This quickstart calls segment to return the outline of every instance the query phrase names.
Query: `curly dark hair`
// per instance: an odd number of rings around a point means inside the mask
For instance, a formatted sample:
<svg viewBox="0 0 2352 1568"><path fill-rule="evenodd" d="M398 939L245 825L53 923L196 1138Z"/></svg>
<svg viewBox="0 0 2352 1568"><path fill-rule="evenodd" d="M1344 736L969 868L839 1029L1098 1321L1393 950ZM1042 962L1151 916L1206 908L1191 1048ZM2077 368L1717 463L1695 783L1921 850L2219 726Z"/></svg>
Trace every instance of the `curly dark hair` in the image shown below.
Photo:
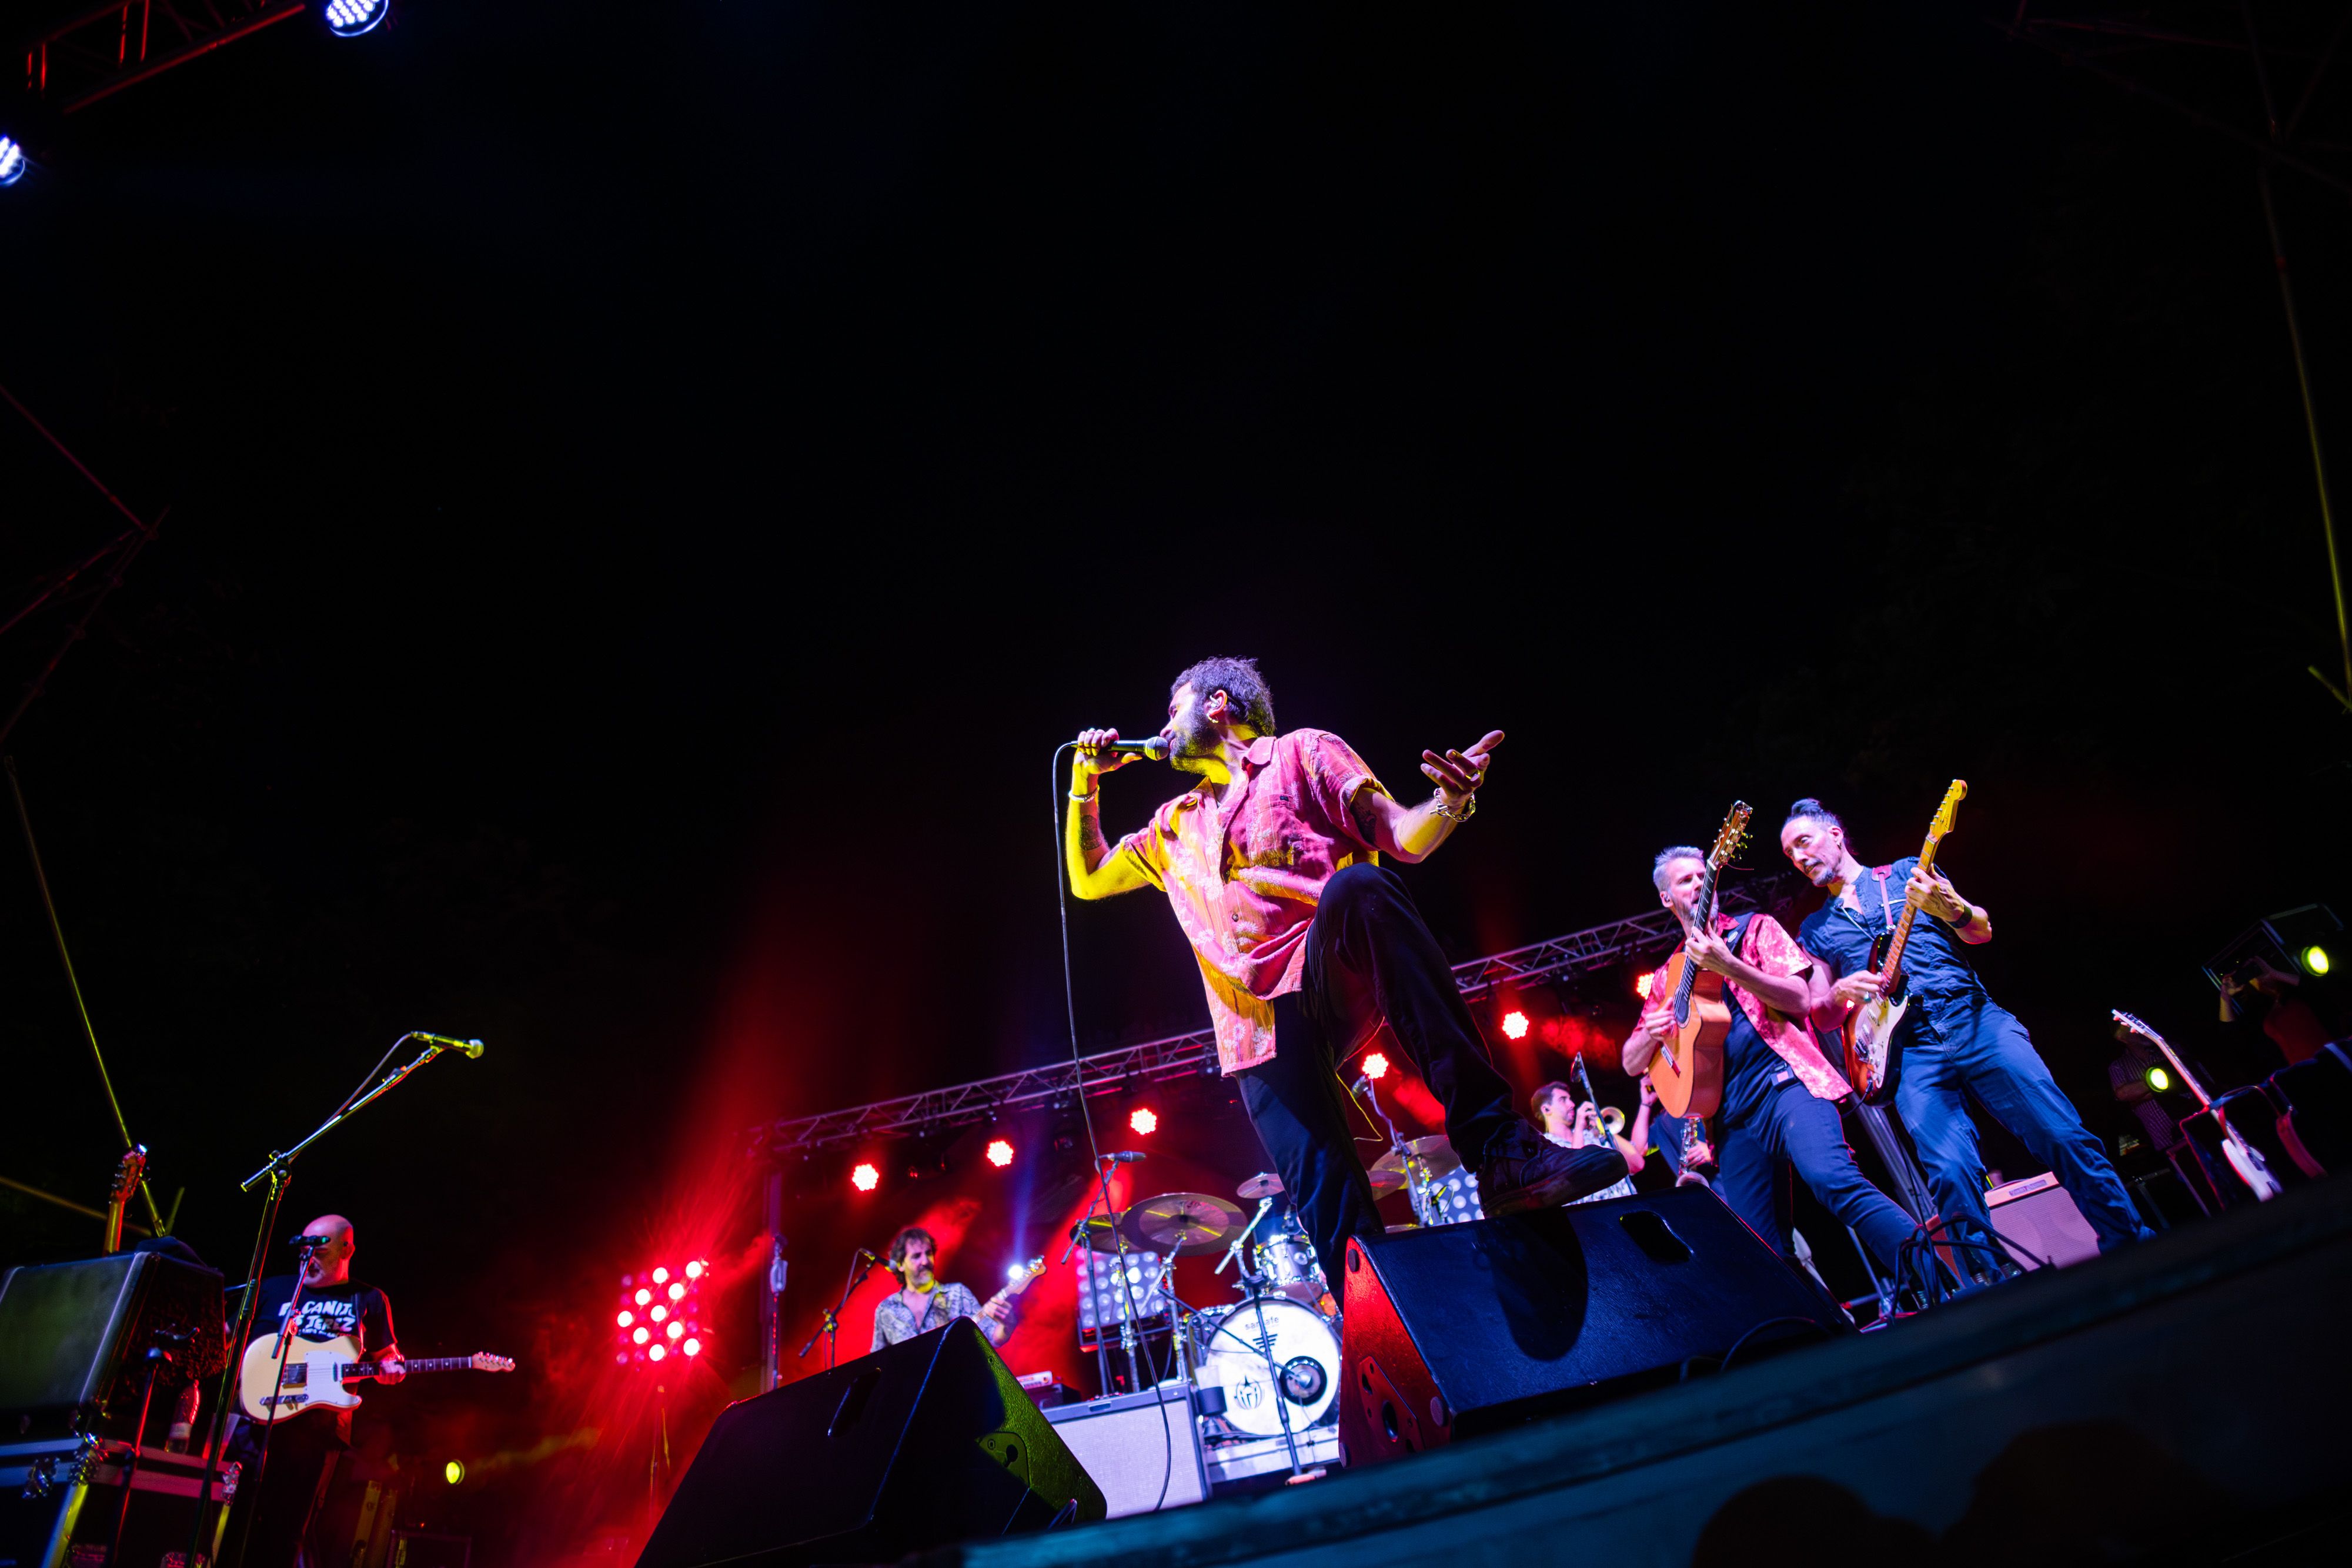
<svg viewBox="0 0 2352 1568"><path fill-rule="evenodd" d="M1254 658L1213 657L1199 661L1181 673L1171 685L1171 696L1189 684L1202 701L1214 690L1223 690L1241 712L1243 721L1261 735L1272 736L1276 732L1271 693Z"/></svg>
<svg viewBox="0 0 2352 1568"><path fill-rule="evenodd" d="M893 1238L887 1249L888 1263L894 1272L900 1271L908 1244L911 1241L919 1239L929 1247L936 1268L939 1249L936 1239L929 1231L918 1226L908 1226L899 1230Z"/></svg>

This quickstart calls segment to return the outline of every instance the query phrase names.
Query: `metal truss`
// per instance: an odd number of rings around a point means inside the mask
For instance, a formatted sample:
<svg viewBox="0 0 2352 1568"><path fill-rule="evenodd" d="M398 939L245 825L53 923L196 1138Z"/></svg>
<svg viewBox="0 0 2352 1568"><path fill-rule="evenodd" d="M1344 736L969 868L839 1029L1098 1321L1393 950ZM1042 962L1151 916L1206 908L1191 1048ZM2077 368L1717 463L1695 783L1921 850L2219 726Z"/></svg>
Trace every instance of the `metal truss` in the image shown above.
<svg viewBox="0 0 2352 1568"><path fill-rule="evenodd" d="M748 1155L759 1158L803 1154L857 1141L938 1133L1072 1101L1076 1094L1102 1095L1215 1071L1214 1035L1202 1030L1165 1038L960 1085L809 1116L783 1118L751 1130ZM1455 980L1466 1000L1480 1000L1496 990L1591 975L1661 952L1680 937L1673 915L1662 908L1454 967ZM1796 878L1785 873L1725 889L1721 904L1729 914L1769 907L1796 892Z"/></svg>
<svg viewBox="0 0 2352 1568"><path fill-rule="evenodd" d="M56 104L61 113L70 113L306 9L307 0L111 0L74 13L26 42L26 88L35 97Z"/></svg>

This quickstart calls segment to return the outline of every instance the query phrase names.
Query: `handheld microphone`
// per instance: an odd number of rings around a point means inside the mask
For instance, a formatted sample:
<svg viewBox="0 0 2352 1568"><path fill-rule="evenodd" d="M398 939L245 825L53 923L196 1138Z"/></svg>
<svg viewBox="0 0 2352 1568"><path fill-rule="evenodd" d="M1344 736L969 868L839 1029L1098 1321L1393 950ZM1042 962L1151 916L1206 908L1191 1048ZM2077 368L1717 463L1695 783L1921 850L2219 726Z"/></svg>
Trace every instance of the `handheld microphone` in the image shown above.
<svg viewBox="0 0 2352 1568"><path fill-rule="evenodd" d="M1146 1153L1139 1151L1118 1151L1102 1156L1103 1162L1115 1164L1141 1162L1148 1157Z"/></svg>
<svg viewBox="0 0 2352 1568"><path fill-rule="evenodd" d="M408 1038L424 1041L440 1050L460 1051L470 1059L478 1059L484 1054L485 1043L479 1040L464 1040L442 1036L423 1031L410 1031Z"/></svg>
<svg viewBox="0 0 2352 1568"><path fill-rule="evenodd" d="M1155 761L1165 760L1169 754L1168 745L1164 738L1156 735L1139 739L1123 739L1108 743L1096 748L1100 751L1138 754Z"/></svg>

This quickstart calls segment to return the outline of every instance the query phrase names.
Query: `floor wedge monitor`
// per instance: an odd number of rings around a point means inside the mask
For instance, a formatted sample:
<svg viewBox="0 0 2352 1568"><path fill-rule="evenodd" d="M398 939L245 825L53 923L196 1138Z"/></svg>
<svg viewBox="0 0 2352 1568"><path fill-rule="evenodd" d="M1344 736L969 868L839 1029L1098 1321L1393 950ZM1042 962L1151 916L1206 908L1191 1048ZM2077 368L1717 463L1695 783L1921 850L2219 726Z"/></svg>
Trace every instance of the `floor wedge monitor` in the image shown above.
<svg viewBox="0 0 2352 1568"><path fill-rule="evenodd" d="M1340 1439L1350 1467L1401 1457L1469 1436L1695 1375L1710 1375L1779 1349L1849 1332L1840 1307L1811 1279L1784 1263L1708 1190L1689 1188L1389 1235L1370 1248L1351 1240L1345 1261Z"/></svg>
<svg viewBox="0 0 2352 1568"><path fill-rule="evenodd" d="M694 1568L724 1563L755 1568L791 1568L819 1563L877 1563L959 1541L1035 1531L1105 1518L1105 1498L971 1320L952 1323L722 1411L646 1543L637 1568Z"/></svg>

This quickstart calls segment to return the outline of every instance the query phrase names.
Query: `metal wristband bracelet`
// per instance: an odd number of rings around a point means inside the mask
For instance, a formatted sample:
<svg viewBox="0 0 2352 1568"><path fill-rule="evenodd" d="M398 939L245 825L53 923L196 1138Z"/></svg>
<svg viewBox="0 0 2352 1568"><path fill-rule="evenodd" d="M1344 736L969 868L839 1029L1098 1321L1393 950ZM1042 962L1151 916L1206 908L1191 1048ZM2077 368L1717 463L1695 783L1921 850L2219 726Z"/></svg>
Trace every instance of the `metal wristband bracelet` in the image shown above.
<svg viewBox="0 0 2352 1568"><path fill-rule="evenodd" d="M1475 814L1476 805L1475 793L1465 796L1458 808L1448 808L1443 789L1433 791L1432 801L1433 808L1436 815L1457 824L1467 822Z"/></svg>

